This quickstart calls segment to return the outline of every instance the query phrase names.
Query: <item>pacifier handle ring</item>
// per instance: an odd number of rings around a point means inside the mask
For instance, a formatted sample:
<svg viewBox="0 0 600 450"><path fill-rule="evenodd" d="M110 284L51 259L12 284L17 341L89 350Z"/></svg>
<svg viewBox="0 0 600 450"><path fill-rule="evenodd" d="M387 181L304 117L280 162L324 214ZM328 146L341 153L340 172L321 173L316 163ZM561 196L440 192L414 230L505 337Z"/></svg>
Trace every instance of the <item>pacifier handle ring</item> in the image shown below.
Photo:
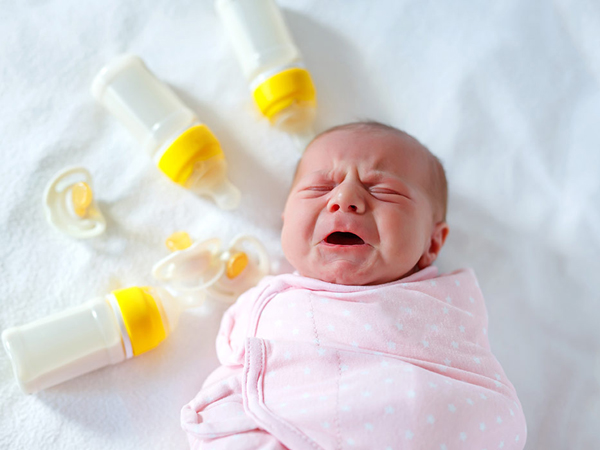
<svg viewBox="0 0 600 450"><path fill-rule="evenodd" d="M235 237L231 242L227 250L231 249L241 242L246 241L254 245L259 257L258 266L259 270L263 273L268 274L270 270L269 258L268 253L262 242L253 236L245 234L243 234Z"/></svg>

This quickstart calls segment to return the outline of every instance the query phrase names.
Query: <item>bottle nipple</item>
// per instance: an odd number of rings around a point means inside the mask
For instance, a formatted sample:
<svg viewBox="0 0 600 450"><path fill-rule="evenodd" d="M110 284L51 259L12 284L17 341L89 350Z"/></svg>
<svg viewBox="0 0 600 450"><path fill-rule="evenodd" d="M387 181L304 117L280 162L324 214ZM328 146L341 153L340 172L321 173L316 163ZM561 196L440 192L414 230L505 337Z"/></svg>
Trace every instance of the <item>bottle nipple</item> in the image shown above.
<svg viewBox="0 0 600 450"><path fill-rule="evenodd" d="M236 208L240 204L241 193L227 178L223 177L221 181L215 184L207 194L212 197L220 208L224 210L231 210Z"/></svg>
<svg viewBox="0 0 600 450"><path fill-rule="evenodd" d="M184 231L180 231L174 233L167 238L166 243L167 248L173 252L177 251L184 250L190 247L193 243L188 233Z"/></svg>

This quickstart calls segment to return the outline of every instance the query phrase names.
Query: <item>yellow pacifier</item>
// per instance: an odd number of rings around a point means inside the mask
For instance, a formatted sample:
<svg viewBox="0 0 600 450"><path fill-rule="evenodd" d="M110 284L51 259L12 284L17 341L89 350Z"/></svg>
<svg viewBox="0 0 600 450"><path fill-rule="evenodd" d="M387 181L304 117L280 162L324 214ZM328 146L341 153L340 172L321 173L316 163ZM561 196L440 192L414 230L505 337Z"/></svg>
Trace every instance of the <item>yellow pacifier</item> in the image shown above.
<svg viewBox="0 0 600 450"><path fill-rule="evenodd" d="M44 210L47 221L56 229L75 238L87 238L96 236L105 231L106 222L94 199L91 176L88 170L82 167L69 167L56 174L46 187L44 194Z"/></svg>
<svg viewBox="0 0 600 450"><path fill-rule="evenodd" d="M183 295L192 295L196 297L196 304L200 295L203 299L207 296L228 302L234 302L240 294L258 283L260 279L269 273L270 267L268 255L262 243L252 236L240 235L233 239L227 248L221 250L221 240L216 238L194 243L187 232L176 232L167 239L166 244L173 253L157 263L153 268L153 277L165 283L172 292Z"/></svg>

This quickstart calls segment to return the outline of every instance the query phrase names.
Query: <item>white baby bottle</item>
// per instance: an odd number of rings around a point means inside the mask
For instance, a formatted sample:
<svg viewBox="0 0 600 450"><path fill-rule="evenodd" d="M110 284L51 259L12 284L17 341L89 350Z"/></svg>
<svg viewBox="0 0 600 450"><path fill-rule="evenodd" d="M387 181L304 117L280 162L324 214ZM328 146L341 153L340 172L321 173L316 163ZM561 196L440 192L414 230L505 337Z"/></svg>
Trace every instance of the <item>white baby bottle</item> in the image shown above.
<svg viewBox="0 0 600 450"><path fill-rule="evenodd" d="M77 238L90 238L105 232L106 222L95 200L92 185L92 178L88 170L82 167L70 167L61 171L52 178L45 188L43 200L45 217L54 228L70 236Z"/></svg>
<svg viewBox="0 0 600 450"><path fill-rule="evenodd" d="M309 138L312 134L312 125L316 110L316 93L312 79L305 67L300 54L284 21L282 14L274 0L216 0L216 9L244 73L255 101L262 114L274 125L285 131Z"/></svg>
<svg viewBox="0 0 600 450"><path fill-rule="evenodd" d="M186 304L172 296L165 289L146 287L132 287L118 290L106 296L91 300L81 305L22 326L6 329L2 334L3 345L10 358L15 376L22 391L29 394L55 385L105 366L118 363L152 349L165 339L176 326L180 312L184 309L196 305Z"/></svg>
<svg viewBox="0 0 600 450"><path fill-rule="evenodd" d="M102 69L93 81L92 88L92 95L123 123L152 156L159 169L173 181L199 194L212 197L222 209L233 209L239 204L240 192L227 178L227 165L223 152L217 139L206 125L201 123L192 111L186 107L170 88L154 76L139 57L132 55L124 55L114 60Z"/></svg>
<svg viewBox="0 0 600 450"><path fill-rule="evenodd" d="M233 303L244 292L255 285L270 272L270 264L267 251L259 240L250 235L238 235L224 249L219 238L194 243L186 232L176 232L167 239L167 246L174 252L154 265L152 273L155 278L180 296L189 296L189 301L197 304L208 297L228 303Z"/></svg>

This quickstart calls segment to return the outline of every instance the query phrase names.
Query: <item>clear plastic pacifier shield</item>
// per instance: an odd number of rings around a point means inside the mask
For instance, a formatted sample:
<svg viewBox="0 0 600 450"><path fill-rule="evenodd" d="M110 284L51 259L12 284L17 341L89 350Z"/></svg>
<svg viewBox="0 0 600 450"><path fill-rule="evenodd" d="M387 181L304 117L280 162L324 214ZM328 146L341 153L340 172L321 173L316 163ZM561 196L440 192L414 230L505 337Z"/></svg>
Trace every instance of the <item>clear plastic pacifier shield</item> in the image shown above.
<svg viewBox="0 0 600 450"><path fill-rule="evenodd" d="M82 167L69 167L56 174L45 188L43 199L45 216L48 222L56 229L75 238L88 238L96 236L104 232L106 227L106 222L94 199L92 185L92 178L88 170Z"/></svg>
<svg viewBox="0 0 600 450"><path fill-rule="evenodd" d="M255 237L244 235L240 235L234 239L226 249L221 249L221 241L217 238L194 244L188 248L176 251L156 264L152 271L154 277L165 284L170 291L177 295L186 297L188 306L198 306L207 296L228 302L234 302L240 294L258 283L260 279L269 273L270 267L268 256L265 248Z"/></svg>

